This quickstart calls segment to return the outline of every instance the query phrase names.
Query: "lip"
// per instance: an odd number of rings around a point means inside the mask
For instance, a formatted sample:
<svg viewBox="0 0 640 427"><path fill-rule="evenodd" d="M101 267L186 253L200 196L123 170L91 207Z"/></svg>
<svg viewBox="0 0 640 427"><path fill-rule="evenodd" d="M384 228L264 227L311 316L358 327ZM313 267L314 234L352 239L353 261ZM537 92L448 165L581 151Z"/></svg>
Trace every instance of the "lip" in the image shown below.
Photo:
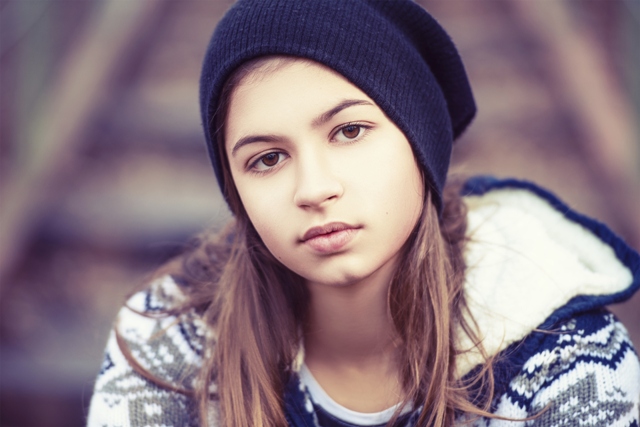
<svg viewBox="0 0 640 427"><path fill-rule="evenodd" d="M355 236L361 227L354 226L340 222L333 222L320 226L310 228L302 237L301 242L309 247L313 250L322 254L328 254L337 252L349 243Z"/></svg>

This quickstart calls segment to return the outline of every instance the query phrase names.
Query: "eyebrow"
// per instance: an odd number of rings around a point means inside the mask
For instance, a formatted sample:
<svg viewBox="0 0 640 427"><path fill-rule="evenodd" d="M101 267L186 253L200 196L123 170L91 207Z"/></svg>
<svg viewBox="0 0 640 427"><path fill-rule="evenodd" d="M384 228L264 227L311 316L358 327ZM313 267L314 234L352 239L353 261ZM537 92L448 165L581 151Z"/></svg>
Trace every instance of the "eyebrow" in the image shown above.
<svg viewBox="0 0 640 427"><path fill-rule="evenodd" d="M350 107L360 105L373 105L372 103L366 100L352 99L348 99L341 102L329 110L323 113L312 121L312 127L318 127L324 124L340 112ZM249 144L257 142L276 142L281 139L275 135L249 135L238 140L235 144L232 150L232 157L242 147Z"/></svg>
<svg viewBox="0 0 640 427"><path fill-rule="evenodd" d="M280 139L275 135L253 135L247 136L242 138L237 141L232 150L232 156L235 156L237 150L246 145L257 142L276 142Z"/></svg>
<svg viewBox="0 0 640 427"><path fill-rule="evenodd" d="M374 105L370 102L365 100L352 99L344 100L334 107L313 120L312 125L314 127L318 127L326 123L333 117L343 110L353 106L360 105Z"/></svg>

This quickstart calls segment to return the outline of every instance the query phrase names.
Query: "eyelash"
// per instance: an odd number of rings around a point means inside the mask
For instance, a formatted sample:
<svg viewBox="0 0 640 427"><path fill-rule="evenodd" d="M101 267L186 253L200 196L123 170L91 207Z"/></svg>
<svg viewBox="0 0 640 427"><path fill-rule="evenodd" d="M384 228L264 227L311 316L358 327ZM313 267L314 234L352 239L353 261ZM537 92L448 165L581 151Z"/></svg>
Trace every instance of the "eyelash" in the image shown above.
<svg viewBox="0 0 640 427"><path fill-rule="evenodd" d="M344 137L348 140L346 141L342 141L343 144L350 144L362 139L373 126L357 122L350 122L337 127L331 134L331 140L332 142L336 140L336 136L341 132L350 127L355 127L359 128L358 135L353 138ZM275 154L279 156L286 156L286 153L278 151L271 151L262 155L248 165L248 170L252 173L260 175L268 173L281 164L282 160L281 160L276 164L272 166L267 166L267 168L263 170L256 169L256 166L268 156Z"/></svg>

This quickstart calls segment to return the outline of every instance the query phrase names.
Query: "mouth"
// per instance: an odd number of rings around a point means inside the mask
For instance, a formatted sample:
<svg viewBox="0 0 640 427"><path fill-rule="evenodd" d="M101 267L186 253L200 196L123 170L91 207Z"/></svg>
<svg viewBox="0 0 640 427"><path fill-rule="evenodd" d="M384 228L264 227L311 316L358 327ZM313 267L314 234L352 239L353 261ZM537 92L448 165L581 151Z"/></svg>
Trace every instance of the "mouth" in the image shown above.
<svg viewBox="0 0 640 427"><path fill-rule="evenodd" d="M353 239L361 227L351 225L339 222L334 222L321 226L311 228L305 233L300 241L309 247L314 251L323 254L328 254L338 252Z"/></svg>

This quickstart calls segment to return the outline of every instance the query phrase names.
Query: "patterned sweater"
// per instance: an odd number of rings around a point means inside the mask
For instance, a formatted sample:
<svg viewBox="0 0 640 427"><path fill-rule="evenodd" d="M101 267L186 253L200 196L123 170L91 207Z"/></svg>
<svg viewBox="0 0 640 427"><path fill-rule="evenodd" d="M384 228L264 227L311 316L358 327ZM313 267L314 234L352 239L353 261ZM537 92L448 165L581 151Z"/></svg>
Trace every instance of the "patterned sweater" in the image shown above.
<svg viewBox="0 0 640 427"><path fill-rule="evenodd" d="M519 419L540 413L531 421L476 420L472 425L479 427L516 426L565 426L640 427L640 363L624 326L603 306L628 299L640 286L640 257L602 224L574 212L551 194L530 183L512 180L501 181L483 177L470 180L463 190L468 208L469 240L464 257L468 267L465 286L469 307L487 352L501 356L494 369L496 381L492 412L497 415ZM204 344L208 328L195 312L178 317L157 315L184 299L179 285L169 276L156 280L148 289L133 296L119 315L116 326L135 360L156 377L182 388L192 388L205 354ZM156 385L136 373L123 355L113 332L108 342L104 361L96 382L88 419L89 427L199 426L196 405L192 397ZM355 424L333 417L316 404L295 373L285 391L285 410L290 426L351 426ZM481 361L480 355L471 351L456 361L458 376L468 375ZM403 417L403 423L412 427L417 413L410 412ZM216 408L213 402L209 411L211 424L216 425ZM460 339L459 349L472 348L469 340Z"/></svg>

